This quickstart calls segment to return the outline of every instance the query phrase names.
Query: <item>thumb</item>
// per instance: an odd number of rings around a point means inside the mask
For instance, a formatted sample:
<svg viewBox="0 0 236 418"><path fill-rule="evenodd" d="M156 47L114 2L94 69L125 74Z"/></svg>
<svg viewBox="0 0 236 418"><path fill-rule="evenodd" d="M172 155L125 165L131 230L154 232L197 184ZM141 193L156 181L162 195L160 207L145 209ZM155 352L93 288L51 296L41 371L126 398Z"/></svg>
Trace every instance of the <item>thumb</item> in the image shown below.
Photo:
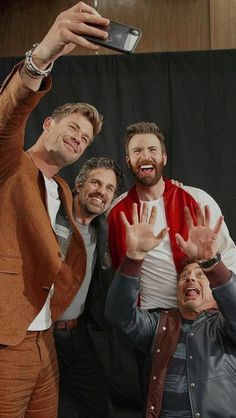
<svg viewBox="0 0 236 418"><path fill-rule="evenodd" d="M163 228L155 238L158 246L160 243L164 238L169 230L168 226L167 228Z"/></svg>
<svg viewBox="0 0 236 418"><path fill-rule="evenodd" d="M175 235L176 239L176 242L180 249L181 249L184 253L187 245L187 243L186 242L180 234L176 233Z"/></svg>

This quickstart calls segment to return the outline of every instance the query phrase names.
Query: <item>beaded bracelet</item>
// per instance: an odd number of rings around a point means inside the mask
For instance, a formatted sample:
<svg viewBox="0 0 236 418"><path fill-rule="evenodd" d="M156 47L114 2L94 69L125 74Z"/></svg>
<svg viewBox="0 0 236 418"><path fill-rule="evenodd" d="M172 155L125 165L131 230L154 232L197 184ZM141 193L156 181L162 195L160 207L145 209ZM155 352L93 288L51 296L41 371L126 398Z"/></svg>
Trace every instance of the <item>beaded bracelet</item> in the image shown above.
<svg viewBox="0 0 236 418"><path fill-rule="evenodd" d="M33 78L47 77L50 73L53 67L54 63L53 61L45 70L41 70L36 67L32 60L32 56L33 52L38 45L38 43L35 43L32 48L31 50L27 51L25 55L26 57L24 67L25 71Z"/></svg>

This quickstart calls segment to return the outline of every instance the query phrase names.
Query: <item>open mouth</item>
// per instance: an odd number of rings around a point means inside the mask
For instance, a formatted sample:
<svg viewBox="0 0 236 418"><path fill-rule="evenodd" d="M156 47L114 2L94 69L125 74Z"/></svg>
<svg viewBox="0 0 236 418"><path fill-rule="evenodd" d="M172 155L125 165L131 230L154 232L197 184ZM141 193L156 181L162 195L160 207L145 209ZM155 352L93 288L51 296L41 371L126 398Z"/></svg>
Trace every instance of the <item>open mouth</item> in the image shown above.
<svg viewBox="0 0 236 418"><path fill-rule="evenodd" d="M151 174L154 170L154 166L150 164L144 164L146 165L141 165L140 168L140 173L143 175L147 175Z"/></svg>
<svg viewBox="0 0 236 418"><path fill-rule="evenodd" d="M186 288L184 293L186 297L190 297L199 295L200 294L200 290L198 288L194 287L190 286L192 287L188 287Z"/></svg>

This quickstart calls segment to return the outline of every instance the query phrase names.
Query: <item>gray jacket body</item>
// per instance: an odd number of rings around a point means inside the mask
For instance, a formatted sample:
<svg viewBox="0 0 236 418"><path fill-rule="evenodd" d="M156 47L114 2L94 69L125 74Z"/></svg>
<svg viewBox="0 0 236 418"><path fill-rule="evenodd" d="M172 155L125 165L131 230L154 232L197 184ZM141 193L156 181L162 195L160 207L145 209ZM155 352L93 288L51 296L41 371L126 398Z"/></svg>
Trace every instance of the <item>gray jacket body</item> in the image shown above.
<svg viewBox="0 0 236 418"><path fill-rule="evenodd" d="M202 312L197 318L187 336L186 345L187 378L190 403L193 418L236 418L236 276L232 273L230 280L223 285L213 289L213 294L219 306L219 311L214 310ZM106 307L106 316L112 324L118 326L132 341L136 348L151 354L151 366L146 377L148 382L147 401L144 417L149 418L158 418L161 407L162 396L166 372L169 361L175 350L179 338L181 326L181 316L179 310L171 310L160 313L152 313L137 307L137 299L140 288L138 278L125 275L118 271L109 291Z"/></svg>

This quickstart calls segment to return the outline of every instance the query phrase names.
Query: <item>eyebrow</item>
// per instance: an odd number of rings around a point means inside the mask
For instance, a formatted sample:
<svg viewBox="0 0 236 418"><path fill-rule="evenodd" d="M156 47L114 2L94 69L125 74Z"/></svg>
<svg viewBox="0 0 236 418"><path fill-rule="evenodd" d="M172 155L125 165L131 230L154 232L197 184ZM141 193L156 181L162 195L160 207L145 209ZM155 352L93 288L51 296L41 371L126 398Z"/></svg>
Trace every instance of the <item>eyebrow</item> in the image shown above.
<svg viewBox="0 0 236 418"><path fill-rule="evenodd" d="M98 183L102 183L102 180L99 179L95 177L93 177L89 179L91 180L89 181L97 181ZM115 191L116 187L116 186L111 183L106 184L106 187L112 187Z"/></svg>
<svg viewBox="0 0 236 418"><path fill-rule="evenodd" d="M141 145L140 146L136 146L130 149L133 150L141 150L145 148L150 149L150 148L154 148L158 149L158 145L150 145L146 147Z"/></svg>
<svg viewBox="0 0 236 418"><path fill-rule="evenodd" d="M191 272L187 269L189 268L187 268L183 270L180 275L181 277L185 275L186 274L190 273ZM196 272L202 272L203 273L202 269L199 267L197 267L193 270Z"/></svg>
<svg viewBox="0 0 236 418"><path fill-rule="evenodd" d="M106 185L109 187L112 187L115 191L116 186L114 186L114 185L110 183Z"/></svg>

